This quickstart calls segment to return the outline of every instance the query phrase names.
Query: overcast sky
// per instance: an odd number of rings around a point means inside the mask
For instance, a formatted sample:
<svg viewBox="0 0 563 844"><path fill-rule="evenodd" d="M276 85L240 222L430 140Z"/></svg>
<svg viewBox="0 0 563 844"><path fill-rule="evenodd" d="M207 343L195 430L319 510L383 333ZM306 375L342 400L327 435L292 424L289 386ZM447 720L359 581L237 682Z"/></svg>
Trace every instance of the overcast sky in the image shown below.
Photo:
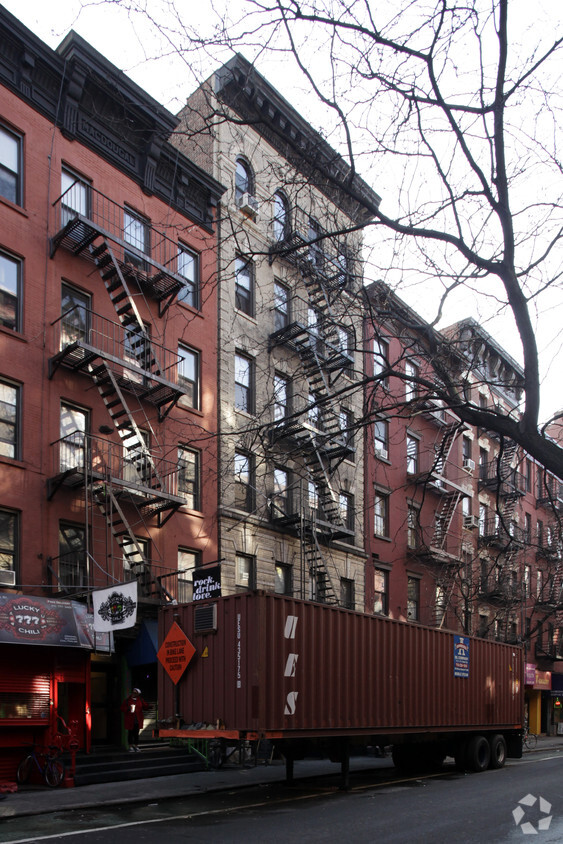
<svg viewBox="0 0 563 844"><path fill-rule="evenodd" d="M158 41L138 19L130 18L119 4L84 0L65 0L59 4L49 3L44 0L3 0L3 5L52 48L57 46L70 29L74 29L108 59L131 76L139 85L173 112L178 111L202 74L206 75L214 69L213 61L203 54L199 67L193 66L174 53L165 40ZM560 327L563 315L563 300L558 296L553 299L550 312L538 315L538 336L543 374L542 415L545 419L563 405L560 371L563 361ZM322 113L312 95L305 101L302 78L287 60L280 68L279 60L263 55L257 61L258 69L318 128L322 128ZM204 32L210 25L209 7L214 0L177 0L178 8L186 9L190 22ZM499 321L493 324L486 323L486 327L517 361L522 359L513 327L506 321ZM547 22L554 13L560 18L563 4L560 0L538 0L534 6L534 19ZM446 323L470 314L481 321L486 316L477 303L466 300L458 312L449 312ZM388 203L393 191L392 176L387 181L364 174L371 185ZM522 11L521 22L529 20L530 0L512 0L511 11ZM148 0L148 8L153 12L164 0ZM405 298L426 317L422 303ZM237 0L230 0L229 7L232 11L239 5ZM254 58L249 49L248 58Z"/></svg>

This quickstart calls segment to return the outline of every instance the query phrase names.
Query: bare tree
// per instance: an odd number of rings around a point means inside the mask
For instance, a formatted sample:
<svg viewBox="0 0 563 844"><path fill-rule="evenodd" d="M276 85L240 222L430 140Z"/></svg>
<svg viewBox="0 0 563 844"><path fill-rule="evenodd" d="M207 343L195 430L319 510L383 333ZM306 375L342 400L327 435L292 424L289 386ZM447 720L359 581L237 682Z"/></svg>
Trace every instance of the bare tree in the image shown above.
<svg viewBox="0 0 563 844"><path fill-rule="evenodd" d="M557 142L560 114L557 64L563 43L557 18L550 17L549 33L540 27L524 29L507 0L434 0L429 4L414 0L377 4L339 0L243 0L234 6L219 1L209 5L213 23L208 35L192 28L178 6L171 18L151 18L163 38L188 61L239 50L265 61L270 53L294 61L307 88L324 108L325 133L350 164L346 188L351 191L355 172L373 173L384 200L365 227L367 240L378 245L372 261L387 282L413 286L408 299L436 305L428 319L434 326L444 317L450 296L471 290L483 314L507 313L518 333L523 361L523 401L518 413L508 417L494 407L482 408L472 403L457 372L440 371L440 394L464 421L509 437L563 479L563 452L540 424L540 373L535 321L545 325L545 312L557 302L562 268L557 253L563 230L561 207L561 164ZM147 15L143 5L133 0L122 5ZM461 338L451 335L446 358ZM249 120L265 119L258 111Z"/></svg>

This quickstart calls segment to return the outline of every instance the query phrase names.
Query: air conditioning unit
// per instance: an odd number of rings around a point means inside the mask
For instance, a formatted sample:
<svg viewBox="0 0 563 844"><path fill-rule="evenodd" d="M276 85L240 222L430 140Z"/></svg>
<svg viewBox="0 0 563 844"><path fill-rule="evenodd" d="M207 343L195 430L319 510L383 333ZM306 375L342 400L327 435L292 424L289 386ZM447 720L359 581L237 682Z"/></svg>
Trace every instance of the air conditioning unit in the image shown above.
<svg viewBox="0 0 563 844"><path fill-rule="evenodd" d="M474 529L478 529L479 525L479 517L476 515L464 515L463 520L463 527L470 530Z"/></svg>
<svg viewBox="0 0 563 844"><path fill-rule="evenodd" d="M376 447L375 450L375 455L381 459L386 460L388 460L388 453L387 449L383 448L380 448Z"/></svg>
<svg viewBox="0 0 563 844"><path fill-rule="evenodd" d="M243 193L237 203L238 207L241 212L248 216L256 217L259 210L259 203L255 197L248 193Z"/></svg>
<svg viewBox="0 0 563 844"><path fill-rule="evenodd" d="M14 587L16 583L16 572L13 570L6 570L2 569L0 572L0 585L10 587Z"/></svg>
<svg viewBox="0 0 563 844"><path fill-rule="evenodd" d="M475 461L472 459L465 457L463 460L463 469L469 474L473 474L473 473L475 469Z"/></svg>

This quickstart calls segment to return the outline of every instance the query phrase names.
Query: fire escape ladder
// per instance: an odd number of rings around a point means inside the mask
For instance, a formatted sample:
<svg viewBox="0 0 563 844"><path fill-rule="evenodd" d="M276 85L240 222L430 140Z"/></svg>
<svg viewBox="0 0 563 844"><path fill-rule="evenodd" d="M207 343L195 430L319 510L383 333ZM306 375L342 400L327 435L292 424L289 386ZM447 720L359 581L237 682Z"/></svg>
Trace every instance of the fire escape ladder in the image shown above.
<svg viewBox="0 0 563 844"><path fill-rule="evenodd" d="M446 426L440 433L440 435L434 446L435 453L434 472L442 477L453 445L460 428L459 423L453 423Z"/></svg>
<svg viewBox="0 0 563 844"><path fill-rule="evenodd" d="M120 436L124 449L127 464L134 468L140 484L156 490L164 489L163 482L158 473L152 454L145 441L142 431L138 426L120 388L115 375L104 361L94 367L90 367L90 374L98 389L114 425Z"/></svg>
<svg viewBox="0 0 563 844"><path fill-rule="evenodd" d="M517 451L517 444L511 440L507 442L504 440L502 454L500 458L498 470L500 479L503 482L509 478L513 470L512 465L513 458Z"/></svg>
<svg viewBox="0 0 563 844"><path fill-rule="evenodd" d="M447 540L449 530L457 507L463 496L461 491L457 490L442 496L440 507L436 514L436 524L432 546L440 548L444 548Z"/></svg>
<svg viewBox="0 0 563 844"><path fill-rule="evenodd" d="M155 590L158 592L158 584L152 576L150 561L146 558L143 547L139 542L110 483L102 483L96 485L93 491L93 496L99 510L103 515L113 538L121 550L123 558L123 569L131 573L137 581L142 595L146 597L153 595ZM142 515L137 511L140 519L142 522Z"/></svg>
<svg viewBox="0 0 563 844"><path fill-rule="evenodd" d="M314 581L316 594L315 599L323 603L334 605L339 604L338 599L330 573L329 568L321 547L319 543L317 535L313 525L308 541L305 545L305 557L307 569Z"/></svg>
<svg viewBox="0 0 563 844"><path fill-rule="evenodd" d="M329 474L316 443L314 434L309 432L312 445L312 449L305 458L306 465L311 479L315 485L317 492L321 509L325 517L326 521L336 525L344 525L341 516L339 502L333 488Z"/></svg>

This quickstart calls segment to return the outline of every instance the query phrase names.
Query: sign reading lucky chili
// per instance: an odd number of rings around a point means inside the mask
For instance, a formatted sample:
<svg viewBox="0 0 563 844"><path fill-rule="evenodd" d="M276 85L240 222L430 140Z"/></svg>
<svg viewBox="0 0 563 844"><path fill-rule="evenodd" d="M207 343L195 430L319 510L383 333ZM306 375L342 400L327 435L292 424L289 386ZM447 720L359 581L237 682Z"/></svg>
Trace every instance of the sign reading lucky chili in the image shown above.
<svg viewBox="0 0 563 844"><path fill-rule="evenodd" d="M195 648L183 632L177 623L174 622L167 634L157 654L158 659L174 683L177 684L195 652Z"/></svg>

